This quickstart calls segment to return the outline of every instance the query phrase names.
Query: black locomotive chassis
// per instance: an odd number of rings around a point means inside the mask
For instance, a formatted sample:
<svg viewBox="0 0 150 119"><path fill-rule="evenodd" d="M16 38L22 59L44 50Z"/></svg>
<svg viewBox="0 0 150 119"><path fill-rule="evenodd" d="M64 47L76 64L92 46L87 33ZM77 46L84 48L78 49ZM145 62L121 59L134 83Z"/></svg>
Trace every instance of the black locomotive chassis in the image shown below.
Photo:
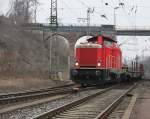
<svg viewBox="0 0 150 119"><path fill-rule="evenodd" d="M101 84L106 83L109 79L109 70L103 69L96 69L92 68L94 69L90 68L92 69L71 69L70 73L71 77L71 81L72 80L77 83L82 84L99 84L97 83Z"/></svg>

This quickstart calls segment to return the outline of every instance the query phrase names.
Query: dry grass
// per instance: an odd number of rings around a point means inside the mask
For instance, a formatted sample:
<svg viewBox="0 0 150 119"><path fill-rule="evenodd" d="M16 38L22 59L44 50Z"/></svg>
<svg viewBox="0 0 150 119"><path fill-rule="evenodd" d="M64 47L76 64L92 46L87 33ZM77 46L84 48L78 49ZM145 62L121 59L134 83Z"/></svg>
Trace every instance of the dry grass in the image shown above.
<svg viewBox="0 0 150 119"><path fill-rule="evenodd" d="M21 27L17 26L8 19L3 16L0 16L0 92L18 90L35 89L49 87L56 86L62 84L66 84L66 82L56 81L48 79L49 77L49 46L47 46L48 42L43 41L41 34L37 33L31 33L33 32L23 30ZM64 56L66 53L62 51L61 47L66 48L65 43L62 47L62 42L59 48L57 48L61 52L57 53L59 55L57 56L62 56L62 60L61 58L57 58L62 64L62 66L57 64L58 68L62 67L62 69L67 68L66 64L68 57ZM64 79L68 79L67 73L64 73L63 77ZM52 44L56 44L56 48L57 47L58 43L57 42ZM55 58L54 60L52 56L53 61L55 61Z"/></svg>
<svg viewBox="0 0 150 119"><path fill-rule="evenodd" d="M24 79L25 78L15 79L17 78L13 79L12 78L8 79L1 79L0 82L0 92L4 93L7 92L14 92L18 91L31 90L35 90L43 88L52 87L63 85L71 83L70 81L61 81L57 80L43 79L26 78Z"/></svg>

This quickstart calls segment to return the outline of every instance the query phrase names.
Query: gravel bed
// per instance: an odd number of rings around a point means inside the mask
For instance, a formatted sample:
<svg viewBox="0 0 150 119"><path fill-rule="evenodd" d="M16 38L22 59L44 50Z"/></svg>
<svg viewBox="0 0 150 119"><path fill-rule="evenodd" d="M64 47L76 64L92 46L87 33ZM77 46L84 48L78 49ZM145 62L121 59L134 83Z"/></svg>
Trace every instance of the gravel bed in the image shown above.
<svg viewBox="0 0 150 119"><path fill-rule="evenodd" d="M114 89L113 89L102 94L93 98L93 99L87 101L77 106L76 107L59 114L52 118L53 119L93 119L101 112L112 103L115 102L113 101L117 99L129 88L124 89L124 90L116 88ZM51 119L50 117L49 119Z"/></svg>
<svg viewBox="0 0 150 119"><path fill-rule="evenodd" d="M128 97L126 96L116 109L106 118L109 119L122 119L123 116L131 100L131 97Z"/></svg>
<svg viewBox="0 0 150 119"><path fill-rule="evenodd" d="M138 83L137 87L130 92L130 94L138 94L138 97L141 97L145 91L150 90L150 82L148 81L142 81L138 82Z"/></svg>
<svg viewBox="0 0 150 119"><path fill-rule="evenodd" d="M4 114L0 114L0 119L31 119L36 116L42 113L46 112L50 110L58 107L68 103L76 100L87 96L102 90L103 89L97 89L93 90L89 90L76 93L65 97L66 98L59 99L45 103L30 107L26 107L22 109L15 110L15 111Z"/></svg>
<svg viewBox="0 0 150 119"><path fill-rule="evenodd" d="M109 119L122 119L122 117L125 112L125 111L127 108L130 102L132 97L125 97L121 103L119 105L109 116L109 117L106 118ZM132 94L138 94L139 97L141 97L146 90L150 89L150 82L144 81L140 81L142 82L137 82L139 83L136 88L135 88L129 93Z"/></svg>

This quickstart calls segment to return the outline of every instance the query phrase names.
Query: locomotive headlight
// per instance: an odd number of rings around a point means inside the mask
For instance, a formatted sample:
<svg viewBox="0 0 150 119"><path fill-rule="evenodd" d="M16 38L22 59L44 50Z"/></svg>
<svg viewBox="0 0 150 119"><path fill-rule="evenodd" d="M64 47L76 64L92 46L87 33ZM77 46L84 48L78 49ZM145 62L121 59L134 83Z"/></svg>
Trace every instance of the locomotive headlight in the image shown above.
<svg viewBox="0 0 150 119"><path fill-rule="evenodd" d="M75 66L79 66L79 63L77 62L76 61Z"/></svg>
<svg viewBox="0 0 150 119"><path fill-rule="evenodd" d="M100 67L101 65L101 60L98 60L97 66Z"/></svg>
<svg viewBox="0 0 150 119"><path fill-rule="evenodd" d="M99 61L97 65L98 66L99 66L100 68L101 64Z"/></svg>

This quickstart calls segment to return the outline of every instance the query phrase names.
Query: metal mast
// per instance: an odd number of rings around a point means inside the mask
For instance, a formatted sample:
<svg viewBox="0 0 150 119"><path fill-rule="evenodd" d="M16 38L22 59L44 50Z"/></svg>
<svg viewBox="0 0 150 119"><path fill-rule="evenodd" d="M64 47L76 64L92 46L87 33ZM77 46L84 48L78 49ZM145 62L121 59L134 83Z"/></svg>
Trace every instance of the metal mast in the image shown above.
<svg viewBox="0 0 150 119"><path fill-rule="evenodd" d="M57 0L51 0L51 8L50 21L50 25L54 26L58 26L57 13Z"/></svg>
<svg viewBox="0 0 150 119"><path fill-rule="evenodd" d="M89 8L87 10L87 35L90 35L90 20L91 22L90 16L94 11L94 7L93 9Z"/></svg>
<svg viewBox="0 0 150 119"><path fill-rule="evenodd" d="M90 20L91 8L88 8L87 11L87 35L91 34L90 33Z"/></svg>
<svg viewBox="0 0 150 119"><path fill-rule="evenodd" d="M51 0L51 4L50 15L50 26L54 26L54 30L58 25L57 12L57 0ZM52 71L52 59L53 51L52 53L53 40L52 42L53 38L57 39L57 36L53 36L53 33L50 40L49 38L49 45L50 49L49 47L50 52L49 57L49 64L50 62L49 66L50 70L49 68L50 74Z"/></svg>

